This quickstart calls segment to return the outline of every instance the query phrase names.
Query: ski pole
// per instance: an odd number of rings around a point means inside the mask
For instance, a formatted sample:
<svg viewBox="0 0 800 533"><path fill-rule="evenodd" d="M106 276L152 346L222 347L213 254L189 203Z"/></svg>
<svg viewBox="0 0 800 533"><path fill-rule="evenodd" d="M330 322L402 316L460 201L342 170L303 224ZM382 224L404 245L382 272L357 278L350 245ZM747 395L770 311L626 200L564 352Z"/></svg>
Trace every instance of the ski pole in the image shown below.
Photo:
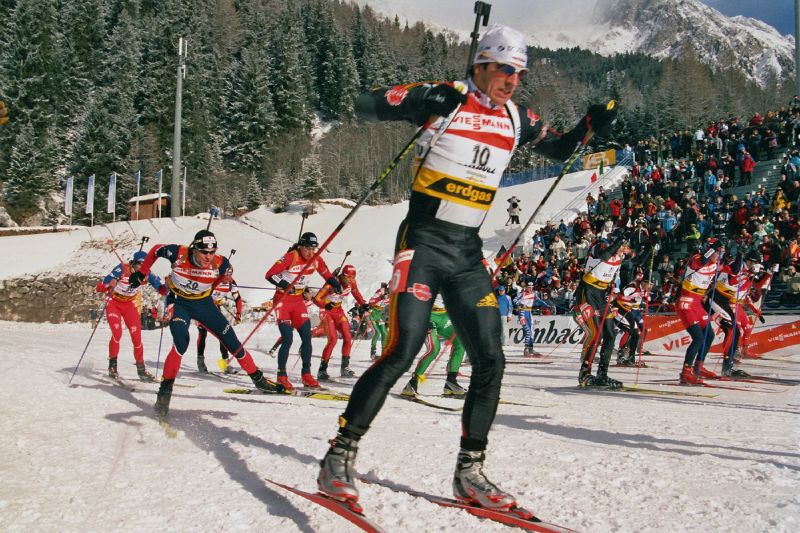
<svg viewBox="0 0 800 533"><path fill-rule="evenodd" d="M642 318L642 329L640 336L638 349L637 368L634 385L638 385L639 375L640 369L642 364L642 360L644 348L644 343L647 329L646 327L646 323L649 313L650 296L652 288L651 282L655 256L659 249L658 243L653 245L653 247L649 263L649 268L647 284L647 292L645 296L645 305L644 314Z"/></svg>
<svg viewBox="0 0 800 533"><path fill-rule="evenodd" d="M110 299L110 297L106 297L104 304L100 312L101 313L92 331L84 349L80 356L78 361L68 381L68 385L71 383L78 369L96 331L103 318L105 310Z"/></svg>
<svg viewBox="0 0 800 533"><path fill-rule="evenodd" d="M709 331L711 328L712 321L711 312L707 312L708 321L704 330L703 344L702 344L694 363L697 364L697 361L704 362L705 358L707 354L705 350ZM716 286L722 263L724 252L718 254L717 266L712 283L712 289L709 301L712 303L716 292ZM709 309L711 304L709 303ZM688 263L687 268L688 270Z"/></svg>
<svg viewBox="0 0 800 533"><path fill-rule="evenodd" d="M344 218L306 263L303 268L286 287L283 292L276 295L273 308L267 311L244 340L234 356L238 354L261 326L282 299L297 282L311 270L312 266L316 264L316 260L336 237L360 208L364 205L371 194L377 189L411 149L426 130L421 127L415 133L409 141L390 163L378 176L369 188L363 193L361 197ZM437 131L430 140L427 151L420 161L416 175L420 171L429 153L440 137L446 131L461 108L460 103L446 120L442 121ZM467 86L463 86L463 90L467 90Z"/></svg>
<svg viewBox="0 0 800 533"><path fill-rule="evenodd" d="M603 330L604 324L607 318L610 303L613 298L614 291L614 287L619 269L614 274L609 285L609 296L606 303L597 333L597 336L593 344L592 350L588 361L589 373L591 373L591 367L603 335Z"/></svg>
<svg viewBox="0 0 800 533"><path fill-rule="evenodd" d="M330 243L341 231L374 191L381 185L386 178L397 166L400 162L411 149L425 130L420 128L386 168L382 171L372 184L365 192L356 204L317 250L301 271L294 278L285 289L283 295L296 285L297 281L308 272L315 263L317 259ZM282 294L278 293L276 297L275 305L269 310L264 315L255 326L242 343L241 346L233 356L237 356L251 338L267 319L283 298Z"/></svg>
<svg viewBox="0 0 800 533"><path fill-rule="evenodd" d="M476 17L473 31L471 33L471 42L469 50L468 63L466 73L468 79L471 75L471 69L474 56L476 51L479 34L479 26L487 26L491 9L491 4L477 0L474 5L474 11Z"/></svg>
<svg viewBox="0 0 800 533"><path fill-rule="evenodd" d="M120 262L123 266L125 262L121 257L118 252L114 243L113 239L109 239L105 242L111 247L111 250L115 255Z"/></svg>
<svg viewBox="0 0 800 533"><path fill-rule="evenodd" d="M339 276L338 275L343 267L345 262L347 258L351 253L351 250L347 250L341 263L333 272L334 277L335 276Z"/></svg>
<svg viewBox="0 0 800 533"><path fill-rule="evenodd" d="M149 241L149 237L147 236L143 236L141 240L139 251L141 251L143 250L143 246Z"/></svg>
<svg viewBox="0 0 800 533"><path fill-rule="evenodd" d="M497 261L498 265L492 273L491 278L493 281L499 273L500 268L518 245L540 211L565 175L577 159L579 155L594 135L594 129L589 129L581 140L565 163L561 171L547 192L526 223L521 229L509 247ZM615 106L615 100L611 99L605 107L609 111L613 110Z"/></svg>
<svg viewBox="0 0 800 533"><path fill-rule="evenodd" d="M298 242L302 235L305 221L311 215L308 211L304 209L304 210L301 214L301 219L302 217L300 229L298 236Z"/></svg>
<svg viewBox="0 0 800 533"><path fill-rule="evenodd" d="M728 355L731 369L733 368L735 349L737 341L738 323L737 325L741 281L740 277L742 274L744 259L742 255L739 262L739 269L737 277L737 284L734 305L734 311L732 329L733 329L732 336L731 349ZM723 359L724 361L724 354Z"/></svg>
<svg viewBox="0 0 800 533"><path fill-rule="evenodd" d="M163 322L163 318L166 313L167 309L167 296L165 296L163 302L163 310L162 315L159 320L161 323L161 328L159 340L155 370L156 377L158 377L160 361L160 357L163 338L163 334L164 330L167 326ZM165 278L165 284L167 281Z"/></svg>

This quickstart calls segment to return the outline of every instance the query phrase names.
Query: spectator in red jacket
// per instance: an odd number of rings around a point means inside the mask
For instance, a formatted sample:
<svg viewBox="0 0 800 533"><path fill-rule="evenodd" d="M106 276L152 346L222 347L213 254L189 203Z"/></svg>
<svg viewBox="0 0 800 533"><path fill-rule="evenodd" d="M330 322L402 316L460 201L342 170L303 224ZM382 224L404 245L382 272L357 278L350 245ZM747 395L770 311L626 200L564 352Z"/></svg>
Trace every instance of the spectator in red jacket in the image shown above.
<svg viewBox="0 0 800 533"><path fill-rule="evenodd" d="M611 219L617 222L620 218L623 205L620 199L616 198L610 202Z"/></svg>
<svg viewBox="0 0 800 533"><path fill-rule="evenodd" d="M747 185L751 183L752 177L752 173L756 165L756 163L749 152L745 151L744 154L741 165L741 178L740 185Z"/></svg>

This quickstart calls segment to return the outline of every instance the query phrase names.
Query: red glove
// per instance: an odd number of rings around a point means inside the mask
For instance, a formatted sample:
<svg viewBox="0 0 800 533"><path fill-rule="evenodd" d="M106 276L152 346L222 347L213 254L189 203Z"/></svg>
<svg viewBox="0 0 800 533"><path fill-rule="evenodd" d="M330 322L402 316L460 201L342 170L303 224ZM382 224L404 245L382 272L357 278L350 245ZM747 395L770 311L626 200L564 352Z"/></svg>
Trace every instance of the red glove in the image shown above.
<svg viewBox="0 0 800 533"><path fill-rule="evenodd" d="M167 289L166 285L163 285L159 287L158 291L159 293L162 297L166 297L168 293L168 289Z"/></svg>

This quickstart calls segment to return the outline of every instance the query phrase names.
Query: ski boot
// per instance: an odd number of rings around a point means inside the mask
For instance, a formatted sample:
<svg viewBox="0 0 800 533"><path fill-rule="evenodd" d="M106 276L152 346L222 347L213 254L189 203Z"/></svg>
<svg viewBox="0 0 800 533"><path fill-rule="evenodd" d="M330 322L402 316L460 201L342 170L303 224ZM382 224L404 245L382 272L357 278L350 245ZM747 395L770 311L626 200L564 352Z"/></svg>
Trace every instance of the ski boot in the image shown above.
<svg viewBox="0 0 800 533"><path fill-rule="evenodd" d="M728 368L723 367L722 376L734 378L747 378L752 376L748 373L732 366Z"/></svg>
<svg viewBox="0 0 800 533"><path fill-rule="evenodd" d="M616 365L624 367L631 366L632 358L630 351L626 348L618 350L616 362Z"/></svg>
<svg viewBox="0 0 800 533"><path fill-rule="evenodd" d="M301 376L301 380L304 387L313 388L321 388L319 381L310 373L302 373Z"/></svg>
<svg viewBox="0 0 800 533"><path fill-rule="evenodd" d="M234 367L230 364L230 360L229 356L224 358L219 359L223 361L224 361L225 367L225 368L222 373L234 375L239 374L239 371ZM218 362L218 366L220 366L219 364Z"/></svg>
<svg viewBox="0 0 800 533"><path fill-rule="evenodd" d="M620 381L607 376L607 370L603 368L599 368L598 371L597 376L595 377L592 385L599 387L607 387L613 389L621 388L624 384Z"/></svg>
<svg viewBox="0 0 800 533"><path fill-rule="evenodd" d="M444 384L443 395L444 396L464 397L467 391L454 379L448 378Z"/></svg>
<svg viewBox="0 0 800 533"><path fill-rule="evenodd" d="M217 365L220 371L225 374L238 374L238 371L230 365L230 359L226 358L221 358L217 360Z"/></svg>
<svg viewBox="0 0 800 533"><path fill-rule="evenodd" d="M197 366L198 372L203 373L208 373L208 369L205 363L203 355L198 355L197 358Z"/></svg>
<svg viewBox="0 0 800 533"><path fill-rule="evenodd" d="M346 378L356 378L356 373L349 368L350 357L343 357L342 360L340 372L341 377Z"/></svg>
<svg viewBox="0 0 800 533"><path fill-rule="evenodd" d="M504 492L488 480L482 471L486 453L482 451L469 451L462 449L458 455L456 468L453 481L453 491L456 499L464 503L501 511L508 511L517 506L514 497Z"/></svg>
<svg viewBox="0 0 800 533"><path fill-rule="evenodd" d="M170 400L175 379L162 379L159 389L157 393L157 398L154 407L155 414L158 420L166 420L168 415Z"/></svg>
<svg viewBox="0 0 800 533"><path fill-rule="evenodd" d="M284 388L284 390L291 393L294 389L293 385L286 374L278 374L277 379L277 383Z"/></svg>
<svg viewBox="0 0 800 533"><path fill-rule="evenodd" d="M578 381L578 385L581 387L586 387L594 385L596 377L590 373L589 369L582 367L579 372Z"/></svg>
<svg viewBox="0 0 800 533"><path fill-rule="evenodd" d="M117 368L117 358L109 358L108 371L108 376L113 379L119 379L119 374Z"/></svg>
<svg viewBox="0 0 800 533"><path fill-rule="evenodd" d="M330 448L320 463L321 467L317 480L319 492L331 498L341 501L346 502L351 509L356 512L362 512L361 506L357 502L359 497L352 473L357 451L358 441L338 434L335 438L330 441Z"/></svg>
<svg viewBox="0 0 800 533"><path fill-rule="evenodd" d="M533 345L525 345L524 348L523 352L523 356L528 357L532 357L539 354L535 351Z"/></svg>
<svg viewBox="0 0 800 533"><path fill-rule="evenodd" d="M701 377L705 379L714 379L718 377L717 374L710 370L705 368L703 362L696 362L694 366L695 373Z"/></svg>
<svg viewBox="0 0 800 533"><path fill-rule="evenodd" d="M327 371L328 367L328 360L323 359L320 363L319 370L318 369L317 379L320 381L330 381L330 376Z"/></svg>
<svg viewBox="0 0 800 533"><path fill-rule="evenodd" d="M136 363L137 373L140 380L144 382L155 382L156 380L155 376L148 371L147 370L144 363Z"/></svg>
<svg viewBox="0 0 800 533"><path fill-rule="evenodd" d="M679 376L679 384L698 385L702 385L704 382L702 377L696 374L694 370L691 366L684 364L682 371Z"/></svg>
<svg viewBox="0 0 800 533"><path fill-rule="evenodd" d="M257 370L249 375L254 384L255 387L261 391L268 393L282 393L286 391L285 387L281 384L266 379L260 370Z"/></svg>
<svg viewBox="0 0 800 533"><path fill-rule="evenodd" d="M377 353L376 346L372 345L370 351L370 359L373 360L377 359L378 357Z"/></svg>
<svg viewBox="0 0 800 533"><path fill-rule="evenodd" d="M415 373L404 388L401 393L402 396L406 396L413 397L417 396L418 377Z"/></svg>

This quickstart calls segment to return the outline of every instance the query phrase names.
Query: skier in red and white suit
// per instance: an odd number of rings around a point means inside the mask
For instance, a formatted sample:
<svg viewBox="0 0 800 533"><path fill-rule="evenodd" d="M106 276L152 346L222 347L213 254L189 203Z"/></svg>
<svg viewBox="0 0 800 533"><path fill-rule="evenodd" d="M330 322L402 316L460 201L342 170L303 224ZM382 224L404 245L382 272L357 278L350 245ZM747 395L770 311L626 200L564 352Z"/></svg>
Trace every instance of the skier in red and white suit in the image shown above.
<svg viewBox="0 0 800 533"><path fill-rule="evenodd" d="M683 367L679 377L680 383L691 384L702 384L704 377L717 377L714 373L704 368L703 362L714 337L713 333L709 331L709 316L703 301L708 289L715 280L720 255L725 252L721 242L711 237L707 243L705 253L695 253L687 263L685 272L676 306L676 313L692 339L686 353Z"/></svg>
<svg viewBox="0 0 800 533"><path fill-rule="evenodd" d="M96 287L96 292L109 292L109 300L106 306L105 311L112 335L109 344L109 363L108 372L110 377L118 379L117 361L122 333L122 322L128 328L133 346L136 365L139 378L144 381L155 381L154 376L146 370L143 353L143 348L141 336L141 321L140 312L135 300L144 286L130 287L129 278L133 272L138 272L147 255L144 251L136 251L129 263L119 263ZM147 277L147 282L155 288L162 296L166 296L167 290L159 277L151 273Z"/></svg>
<svg viewBox="0 0 800 533"><path fill-rule="evenodd" d="M326 284L317 294L314 299L315 304L326 311L323 319L326 323L327 343L323 350L322 357L317 377L322 382L330 379L327 369L332 353L338 339L338 333L341 333L343 341L342 352L341 377L355 377L355 373L349 368L350 355L352 344L350 329L350 323L342 305L345 298L352 294L357 302L365 311L368 307L356 284L356 268L351 265L345 265L338 278L342 288L340 292L333 291L331 286Z"/></svg>
<svg viewBox="0 0 800 533"><path fill-rule="evenodd" d="M298 330L301 340L300 354L302 361L301 379L304 386L311 387L319 387L319 383L311 373L311 357L312 353L311 334L311 326L306 305L302 295L311 274L318 272L337 292L342 290L337 278L333 276L322 258L318 257L315 262L296 282L289 292L285 292L290 284L306 267L313 256L318 244L316 234L307 231L290 250L267 271L264 277L278 288L273 299L282 340L278 355L278 382L288 390L293 390L293 386L288 377L286 369L294 329Z"/></svg>
<svg viewBox="0 0 800 533"><path fill-rule="evenodd" d="M764 319L759 310L750 299L749 294L752 287L752 274L754 265L762 259L757 251L751 251L743 258L739 256L723 265L720 269L713 300L711 304L712 311L719 315L719 321L724 333L722 372L724 376L733 377L750 377L747 373L742 370L735 368L735 355L737 346L741 344L746 345L751 325L745 308L750 308L763 323Z"/></svg>
<svg viewBox="0 0 800 533"><path fill-rule="evenodd" d="M257 388L265 392L283 392L283 387L266 379L238 338L233 328L211 298L214 287L231 279L233 270L227 257L217 254L218 244L215 235L207 230L198 231L189 247L173 244L157 244L149 251L140 271L132 274L130 278L131 286L136 287L143 281L155 261L161 257L171 262L171 272L168 278L169 293L166 300L167 308L165 315L169 317L169 327L174 345L166 357L155 407L156 416L162 420L167 418L175 380L180 368L183 354L187 351L190 341L189 327L192 320L199 322L211 333L220 340L248 374Z"/></svg>

